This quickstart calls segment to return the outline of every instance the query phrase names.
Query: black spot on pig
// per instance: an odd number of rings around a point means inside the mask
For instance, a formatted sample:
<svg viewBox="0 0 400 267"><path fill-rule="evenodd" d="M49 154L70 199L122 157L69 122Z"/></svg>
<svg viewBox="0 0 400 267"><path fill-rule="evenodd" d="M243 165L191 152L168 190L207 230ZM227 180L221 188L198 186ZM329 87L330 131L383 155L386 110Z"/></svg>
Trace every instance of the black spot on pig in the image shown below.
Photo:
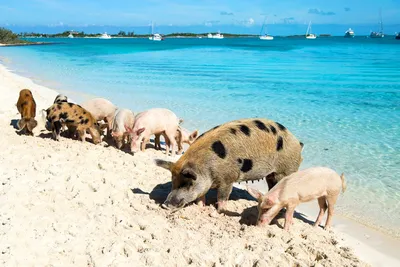
<svg viewBox="0 0 400 267"><path fill-rule="evenodd" d="M253 163L251 159L244 159L243 162L243 164L240 170L243 172L245 172L245 173L251 170L253 166Z"/></svg>
<svg viewBox="0 0 400 267"><path fill-rule="evenodd" d="M84 111L83 113L85 116L86 112L86 111Z"/></svg>
<svg viewBox="0 0 400 267"><path fill-rule="evenodd" d="M273 134L277 134L277 132L276 128L272 125L270 125L270 128Z"/></svg>
<svg viewBox="0 0 400 267"><path fill-rule="evenodd" d="M81 116L79 116L79 119L83 119L83 117Z"/></svg>
<svg viewBox="0 0 400 267"><path fill-rule="evenodd" d="M68 119L64 121L66 122L64 123L75 123L75 121L70 119Z"/></svg>
<svg viewBox="0 0 400 267"><path fill-rule="evenodd" d="M249 127L245 125L241 125L240 128L240 129L246 136L250 136L250 129Z"/></svg>
<svg viewBox="0 0 400 267"><path fill-rule="evenodd" d="M240 158L237 159L238 163L240 163L240 164L244 161Z"/></svg>
<svg viewBox="0 0 400 267"><path fill-rule="evenodd" d="M300 142L300 146L303 148L304 147L304 143Z"/></svg>
<svg viewBox="0 0 400 267"><path fill-rule="evenodd" d="M28 93L26 93L25 96L28 97L31 95Z"/></svg>
<svg viewBox="0 0 400 267"><path fill-rule="evenodd" d="M277 122L276 123L278 127L281 131L285 131L286 129L286 127L281 124Z"/></svg>
<svg viewBox="0 0 400 267"><path fill-rule="evenodd" d="M254 122L257 127L261 130L268 132L270 132L269 128L261 121L259 120L255 120Z"/></svg>
<svg viewBox="0 0 400 267"><path fill-rule="evenodd" d="M283 149L283 140L281 136L279 136L277 140L277 148L276 146L277 151L279 151Z"/></svg>
<svg viewBox="0 0 400 267"><path fill-rule="evenodd" d="M235 135L236 135L236 131L237 133L236 129L232 128L231 127L230 132Z"/></svg>
<svg viewBox="0 0 400 267"><path fill-rule="evenodd" d="M60 113L59 118L60 119L64 119L65 121L68 117L68 113L66 112L62 112L64 113Z"/></svg>
<svg viewBox="0 0 400 267"><path fill-rule="evenodd" d="M48 120L51 122L55 120L56 118L56 116L54 115Z"/></svg>
<svg viewBox="0 0 400 267"><path fill-rule="evenodd" d="M87 119L83 120L83 118L80 122L80 124L87 124L89 120Z"/></svg>
<svg viewBox="0 0 400 267"><path fill-rule="evenodd" d="M226 156L226 150L222 142L221 141L217 141L212 144L212 149L220 158L224 159Z"/></svg>
<svg viewBox="0 0 400 267"><path fill-rule="evenodd" d="M68 105L72 108L73 107L73 103L68 103Z"/></svg>
<svg viewBox="0 0 400 267"><path fill-rule="evenodd" d="M61 108L61 105L59 104L58 103L57 107L60 111Z"/></svg>
<svg viewBox="0 0 400 267"><path fill-rule="evenodd" d="M21 108L25 107L24 106L28 104L27 101L23 101L25 102L21 103ZM28 94L28 96L29 96L29 95Z"/></svg>

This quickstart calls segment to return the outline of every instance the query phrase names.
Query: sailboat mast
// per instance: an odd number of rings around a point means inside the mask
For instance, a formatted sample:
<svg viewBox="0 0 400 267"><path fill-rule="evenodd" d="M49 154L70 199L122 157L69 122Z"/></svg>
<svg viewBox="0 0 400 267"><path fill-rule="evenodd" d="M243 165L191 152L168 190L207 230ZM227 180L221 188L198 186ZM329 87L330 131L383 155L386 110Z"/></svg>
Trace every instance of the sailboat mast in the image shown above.
<svg viewBox="0 0 400 267"><path fill-rule="evenodd" d="M380 10L380 32L383 33L383 28L382 15L381 8Z"/></svg>
<svg viewBox="0 0 400 267"><path fill-rule="evenodd" d="M267 17L264 18L264 19L260 33L260 35L263 35L265 33L263 31L266 20Z"/></svg>

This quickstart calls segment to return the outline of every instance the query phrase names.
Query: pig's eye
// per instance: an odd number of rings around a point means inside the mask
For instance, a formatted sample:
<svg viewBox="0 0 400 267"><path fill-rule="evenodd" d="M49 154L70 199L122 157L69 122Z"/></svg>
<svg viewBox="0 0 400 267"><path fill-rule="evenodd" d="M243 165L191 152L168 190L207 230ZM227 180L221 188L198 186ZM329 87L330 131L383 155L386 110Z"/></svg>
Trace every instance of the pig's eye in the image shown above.
<svg viewBox="0 0 400 267"><path fill-rule="evenodd" d="M190 181L183 181L179 186L178 188L190 187L192 184L192 182Z"/></svg>
<svg viewBox="0 0 400 267"><path fill-rule="evenodd" d="M186 169L182 171L181 174L184 178L190 179L192 180L196 180L197 178L195 173L189 169Z"/></svg>

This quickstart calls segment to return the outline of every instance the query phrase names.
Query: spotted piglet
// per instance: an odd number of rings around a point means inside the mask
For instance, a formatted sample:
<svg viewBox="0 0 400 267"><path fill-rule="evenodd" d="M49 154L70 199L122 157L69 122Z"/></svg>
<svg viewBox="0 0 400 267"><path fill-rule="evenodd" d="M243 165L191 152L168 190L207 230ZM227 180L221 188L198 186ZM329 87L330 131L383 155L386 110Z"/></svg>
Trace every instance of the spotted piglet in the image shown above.
<svg viewBox="0 0 400 267"><path fill-rule="evenodd" d="M18 122L18 127L21 131L25 129L27 134L29 135L33 135L32 129L33 130L37 125L37 121L35 120L36 112L36 104L31 91L28 89L24 89L20 91L20 93L19 98L17 104L17 108L20 114L21 114L21 118Z"/></svg>
<svg viewBox="0 0 400 267"><path fill-rule="evenodd" d="M301 153L303 146L289 130L279 123L265 119L241 119L218 126L199 136L178 161L174 163L162 160L156 160L156 165L168 169L172 174L172 189L163 206L167 208L174 207L181 207L197 199L201 204L205 204L205 195L210 188L217 188L218 211L222 212L231 193L234 182L257 180L266 178L271 187L284 177L298 170L300 164L302 160Z"/></svg>
<svg viewBox="0 0 400 267"><path fill-rule="evenodd" d="M72 132L76 130L78 134L81 141L85 141L85 135L86 129L90 134L95 145L101 142L100 134L100 130L99 126L96 121L90 113L79 105L71 103L64 102L60 103L54 104L46 110L47 114L47 119L52 128L53 134L54 139L58 141L60 136L60 130L63 124L67 126L69 130L73 128Z"/></svg>

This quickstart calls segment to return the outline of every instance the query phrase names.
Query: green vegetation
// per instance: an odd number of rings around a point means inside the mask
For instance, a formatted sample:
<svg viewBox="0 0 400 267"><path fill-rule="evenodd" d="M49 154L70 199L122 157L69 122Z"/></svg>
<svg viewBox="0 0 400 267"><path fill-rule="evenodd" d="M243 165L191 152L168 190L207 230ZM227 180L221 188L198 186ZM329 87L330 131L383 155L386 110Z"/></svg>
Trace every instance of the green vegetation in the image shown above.
<svg viewBox="0 0 400 267"><path fill-rule="evenodd" d="M55 38L67 38L71 33L75 37L99 37L102 33L92 33L78 32L66 31L62 33L50 34L31 33L25 32L20 34L19 37L26 38L32 37ZM150 34L136 34L132 32L119 31L118 34L109 34L113 37L128 38L128 37L133 38L131 37L138 38L146 38L152 35ZM194 33L173 33L164 35L163 36L172 38L175 37L189 38L202 37L207 37L207 33L202 33L198 34ZM256 35L246 34L238 34L222 33L226 38L243 37L253 37ZM216 32L211 32L212 34L216 34Z"/></svg>
<svg viewBox="0 0 400 267"><path fill-rule="evenodd" d="M17 34L15 34L11 31L7 29L0 27L0 43L3 44L20 44L31 43L27 41L19 39Z"/></svg>

